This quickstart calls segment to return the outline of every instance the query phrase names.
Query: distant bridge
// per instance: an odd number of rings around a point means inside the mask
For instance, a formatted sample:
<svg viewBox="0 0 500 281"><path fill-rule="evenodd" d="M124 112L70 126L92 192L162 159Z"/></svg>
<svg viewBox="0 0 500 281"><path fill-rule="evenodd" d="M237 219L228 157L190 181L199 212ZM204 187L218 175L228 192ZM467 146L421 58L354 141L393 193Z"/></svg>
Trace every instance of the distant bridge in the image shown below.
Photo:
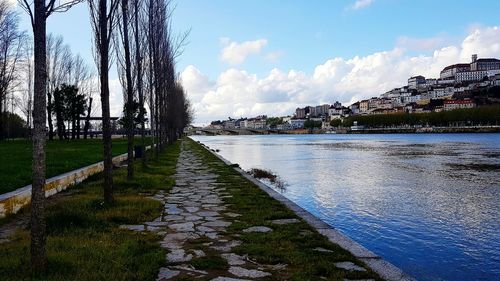
<svg viewBox="0 0 500 281"><path fill-rule="evenodd" d="M263 135L283 133L283 131L279 131L275 129L252 129L246 128L222 129L200 128L193 128L186 131L187 135Z"/></svg>

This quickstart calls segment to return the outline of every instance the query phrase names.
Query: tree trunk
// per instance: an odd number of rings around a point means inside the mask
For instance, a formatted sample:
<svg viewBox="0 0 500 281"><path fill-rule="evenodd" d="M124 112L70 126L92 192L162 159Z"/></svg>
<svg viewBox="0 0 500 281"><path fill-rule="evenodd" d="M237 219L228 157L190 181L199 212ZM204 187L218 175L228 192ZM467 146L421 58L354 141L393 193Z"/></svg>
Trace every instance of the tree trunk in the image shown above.
<svg viewBox="0 0 500 281"><path fill-rule="evenodd" d="M76 137L76 114L73 112L71 120L71 138L73 141Z"/></svg>
<svg viewBox="0 0 500 281"><path fill-rule="evenodd" d="M158 159L158 151L159 147L157 135L158 135L158 123L157 117L158 113L157 108L157 96L158 94L156 84L155 62L156 57L155 54L155 43L153 31L154 26L154 0L149 0L148 5L148 35L149 67L149 73L150 109L150 121L151 133L153 141L155 159Z"/></svg>
<svg viewBox="0 0 500 281"><path fill-rule="evenodd" d="M112 153L111 125L110 118L109 91L109 46L108 29L107 6L107 0L99 0L99 32L100 50L99 48L100 56L100 79L101 89L100 89L102 113L103 131L103 143L104 151L103 149L104 167L104 200L106 204L110 204L114 202L113 191L113 180L112 176L113 172Z"/></svg>
<svg viewBox="0 0 500 281"><path fill-rule="evenodd" d="M79 139L80 139L81 127L81 123L80 117L79 113L76 117L76 138Z"/></svg>
<svg viewBox="0 0 500 281"><path fill-rule="evenodd" d="M4 120L3 103L3 94L0 90L0 140L3 140L4 138Z"/></svg>
<svg viewBox="0 0 500 281"><path fill-rule="evenodd" d="M34 126L32 139L33 143L32 176L31 230L31 264L33 272L40 272L45 270L47 262L45 245L46 243L46 228L44 212L45 206L45 196L44 192L45 176L45 153L46 131L46 37L46 19L45 0L34 0L34 24L33 28L34 34L34 62L35 66L33 122Z"/></svg>
<svg viewBox="0 0 500 281"><path fill-rule="evenodd" d="M54 108L56 116L57 133L58 135L59 140L63 140L64 136L65 126L64 127L64 122L62 114L62 108L61 93L57 91L55 92L54 93L54 104L55 104Z"/></svg>
<svg viewBox="0 0 500 281"><path fill-rule="evenodd" d="M145 121L144 100L142 78L142 61L140 49L141 45L139 38L139 0L134 0L135 26L135 44L137 72L137 85L139 101L139 113L141 124L141 145L143 153L142 158L142 162L143 168L146 164L145 149Z"/></svg>
<svg viewBox="0 0 500 281"><path fill-rule="evenodd" d="M53 131L52 114L52 110L53 112L52 105L52 95L51 93L47 91L47 116L48 130L48 134L49 140L53 140Z"/></svg>
<svg viewBox="0 0 500 281"><path fill-rule="evenodd" d="M134 173L134 159L133 155L134 143L134 101L132 85L131 65L130 50L129 41L128 26L129 22L128 15L128 0L122 0L121 4L122 12L123 36L123 40L125 56L126 85L127 97L126 107L127 129L128 148L127 151L127 179L133 179Z"/></svg>
<svg viewBox="0 0 500 281"><path fill-rule="evenodd" d="M5 117L5 138L8 139L10 138L10 127L11 127L9 118L8 109L8 101L7 97L4 101L4 105L5 111L4 113Z"/></svg>
<svg viewBox="0 0 500 281"><path fill-rule="evenodd" d="M65 128L64 133L64 137L67 141L69 138L70 122L69 120L68 120L67 122L67 126Z"/></svg>
<svg viewBox="0 0 500 281"><path fill-rule="evenodd" d="M87 139L88 135L88 132L90 128L90 119L92 104L92 102L93 100L91 96L89 99L89 104L88 106L86 119L84 127L84 139Z"/></svg>
<svg viewBox="0 0 500 281"><path fill-rule="evenodd" d="M158 97L159 93L155 90L155 113L156 111L155 118L155 144L156 142L155 151L155 159L158 160L159 158L160 141L161 141L160 136L159 118L158 119L159 114L158 101Z"/></svg>

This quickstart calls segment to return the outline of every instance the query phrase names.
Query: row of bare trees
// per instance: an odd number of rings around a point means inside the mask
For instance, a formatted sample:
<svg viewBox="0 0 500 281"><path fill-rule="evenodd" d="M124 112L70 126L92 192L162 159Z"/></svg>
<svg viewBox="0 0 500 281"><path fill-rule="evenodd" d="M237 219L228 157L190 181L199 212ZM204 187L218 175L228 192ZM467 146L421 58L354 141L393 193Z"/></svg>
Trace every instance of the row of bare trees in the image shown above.
<svg viewBox="0 0 500 281"><path fill-rule="evenodd" d="M13 95L14 89L16 89L20 80L17 79L17 75L20 69L21 63L25 50L26 34L19 29L18 25L19 19L17 14L8 3L7 1L0 1L0 140L1 140L7 137L7 133L6 118L9 105L12 107L15 100Z"/></svg>
<svg viewBox="0 0 500 281"><path fill-rule="evenodd" d="M116 54L118 70L124 93L124 117L128 140L128 179L134 178L133 152L135 132L139 130L142 138L141 145L145 145L146 108L149 109L149 123L153 137L156 157L166 144L171 143L180 137L184 128L191 122L192 114L189 103L175 70L176 59L182 52L188 33L177 35L173 33L171 20L173 11L170 0L87 0L90 14L90 23L93 31L94 55L99 77L100 96L102 116L104 175L103 187L105 204L114 204L112 151L110 109L109 72L114 54ZM73 85L79 89L84 88L83 81L88 81L90 73L82 60L78 57L74 57L59 37L46 36L46 19L55 12L63 12L85 0L18 0L21 5L30 17L33 30L33 81L32 137L33 145L31 229L31 260L32 270L39 272L45 270L47 261L45 246L46 237L45 214L45 195L43 189L45 182L45 146L48 126L48 138L53 138L53 116L57 119L57 127L63 128L60 106L62 90L69 96L76 91L66 85Z"/></svg>
<svg viewBox="0 0 500 281"><path fill-rule="evenodd" d="M181 54L186 42L189 32L179 34L173 33L171 21L173 10L170 0L119 0L117 11L117 31L113 37L117 58L118 71L124 94L124 124L126 128L128 141L128 179L133 178L134 173L133 152L135 132L139 129L141 133L141 145L144 149L146 114L146 106L150 113L149 121L154 138L156 157L166 143L171 143L177 139L185 126L191 122L192 113L181 84L177 80L175 69L176 58Z"/></svg>
<svg viewBox="0 0 500 281"><path fill-rule="evenodd" d="M31 118L33 106L34 57L33 46L28 35L18 27L19 17L15 11L15 7L9 5L7 1L1 1L0 6L0 140L11 136L8 131L7 120L3 120L8 116L7 111L13 113L17 107L26 117L26 128L31 128L32 124ZM81 56L72 54L68 45L64 44L62 37L49 34L46 39L46 87L47 101L46 106L47 114L48 136L51 141L55 135L54 122L57 126L57 133L61 139L66 133L64 123L60 121L64 113L56 109L66 109L59 106L63 102L55 100L55 92L63 85L72 85L78 89L78 94L76 98L85 100L86 117L90 117L92 107L91 104L93 89L95 85L92 71ZM85 128L87 133L90 120L87 118ZM72 125L79 128L80 120ZM81 134L72 134L72 137L79 137Z"/></svg>
<svg viewBox="0 0 500 281"><path fill-rule="evenodd" d="M53 139L55 134L53 117L56 117L57 133L60 139L67 138L66 129L72 127L72 138L80 138L80 115L88 114L86 122L89 122L90 113L92 108L91 103L94 90L94 86L93 74L90 68L80 55L73 55L69 46L63 43L63 37L49 34L46 41L47 48L46 52L47 62L47 113L48 135L49 140ZM66 126L64 121L71 120L71 126ZM72 115L72 118L67 118L67 114ZM85 130L85 138L87 135L87 130Z"/></svg>

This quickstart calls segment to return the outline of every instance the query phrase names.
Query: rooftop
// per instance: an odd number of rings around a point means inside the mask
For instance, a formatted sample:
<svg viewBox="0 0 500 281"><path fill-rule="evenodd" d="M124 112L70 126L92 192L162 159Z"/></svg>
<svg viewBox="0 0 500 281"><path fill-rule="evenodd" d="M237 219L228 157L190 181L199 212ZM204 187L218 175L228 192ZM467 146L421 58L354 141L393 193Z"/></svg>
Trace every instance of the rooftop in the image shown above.
<svg viewBox="0 0 500 281"><path fill-rule="evenodd" d="M470 68L470 64L468 63L458 63L460 64L456 64L445 67L441 72L451 69L456 68L463 68L467 67Z"/></svg>
<svg viewBox="0 0 500 281"><path fill-rule="evenodd" d="M474 62L500 62L500 60L495 58L480 58L482 59L478 59Z"/></svg>

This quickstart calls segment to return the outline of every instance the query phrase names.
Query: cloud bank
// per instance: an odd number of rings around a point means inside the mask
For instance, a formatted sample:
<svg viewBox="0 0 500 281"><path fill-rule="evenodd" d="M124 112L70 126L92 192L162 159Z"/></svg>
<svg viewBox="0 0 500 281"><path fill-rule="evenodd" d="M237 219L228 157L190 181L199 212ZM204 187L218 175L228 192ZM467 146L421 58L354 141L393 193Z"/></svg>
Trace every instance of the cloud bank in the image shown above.
<svg viewBox="0 0 500 281"><path fill-rule="evenodd" d="M434 50L431 55L410 56L406 48L397 45L391 50L378 52L363 56L357 56L350 58L335 57L317 65L310 74L297 70L287 70L273 69L264 77L233 67L221 73L215 81L211 80L194 66L188 66L181 74L182 81L194 106L196 114L196 123L206 123L212 120L265 114L277 116L290 114L299 106L314 105L324 103L332 103L337 100L347 104L361 99L377 96L395 87L405 85L410 76L419 74L429 77L438 77L440 72L445 66L459 62L468 62L472 54L476 53L481 57L500 57L500 26L475 28L459 43ZM422 42L426 49L435 42Z"/></svg>
<svg viewBox="0 0 500 281"><path fill-rule="evenodd" d="M222 61L232 65L237 65L242 63L246 60L248 56L258 54L261 52L262 48L267 45L267 39L260 39L253 41L247 41L239 43L237 42L231 42L229 38L221 38L221 43L226 46L222 50L220 54L220 58Z"/></svg>

